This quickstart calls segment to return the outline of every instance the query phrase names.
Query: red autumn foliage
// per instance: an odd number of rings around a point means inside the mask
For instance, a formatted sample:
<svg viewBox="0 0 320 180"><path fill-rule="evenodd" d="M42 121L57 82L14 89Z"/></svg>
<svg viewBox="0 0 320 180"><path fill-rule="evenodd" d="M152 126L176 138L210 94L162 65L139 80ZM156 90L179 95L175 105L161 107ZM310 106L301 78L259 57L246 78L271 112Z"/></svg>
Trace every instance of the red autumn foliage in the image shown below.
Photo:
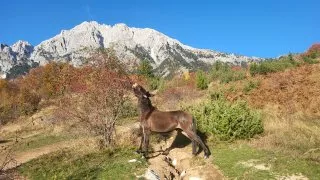
<svg viewBox="0 0 320 180"><path fill-rule="evenodd" d="M131 87L130 82L130 78L131 78L140 82L143 81L134 76L129 77L123 68L127 66L120 65L119 60L103 51L99 51L93 54L90 65L79 68L76 68L66 63L58 63L52 62L40 67L33 69L25 76L10 81L6 80L0 80L0 120L15 118L22 114L29 114L37 110L39 103L41 99L54 99L65 96L67 94L77 94L79 95L89 93L98 92L105 95L105 91L110 94L115 93L116 96L122 97L124 91ZM117 100L117 97L112 99Z"/></svg>
<svg viewBox="0 0 320 180"><path fill-rule="evenodd" d="M3 124L10 120L14 118L16 118L21 115L25 115L30 114L36 110L40 101L40 97L36 94L28 89L19 86L19 84L15 81L0 80L0 124Z"/></svg>
<svg viewBox="0 0 320 180"><path fill-rule="evenodd" d="M320 57L320 43L316 43L312 45L304 54L304 56L310 57L311 58L315 58Z"/></svg>
<svg viewBox="0 0 320 180"><path fill-rule="evenodd" d="M244 69L240 66L233 66L230 68L234 71L242 71Z"/></svg>

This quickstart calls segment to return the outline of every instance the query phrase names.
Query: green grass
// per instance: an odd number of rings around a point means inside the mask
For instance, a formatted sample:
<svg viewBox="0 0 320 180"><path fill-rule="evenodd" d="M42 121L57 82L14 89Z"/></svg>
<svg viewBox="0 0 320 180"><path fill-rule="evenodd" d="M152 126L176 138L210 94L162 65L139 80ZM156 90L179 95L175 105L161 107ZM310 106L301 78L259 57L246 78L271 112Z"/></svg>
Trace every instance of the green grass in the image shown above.
<svg viewBox="0 0 320 180"><path fill-rule="evenodd" d="M311 180L320 177L320 164L316 162L304 160L305 159L294 158L290 156L272 152L259 150L252 148L247 145L243 144L242 145L221 143L217 145L211 146L212 153L213 157L213 163L217 165L222 170L223 174L231 179L275 179L276 177L301 174L307 177ZM260 165L271 168L268 170L264 170L258 169L252 166L246 166L242 164L245 162L252 162L256 165L260 164Z"/></svg>
<svg viewBox="0 0 320 180"><path fill-rule="evenodd" d="M80 156L75 154L70 151L65 150L50 154L42 156L38 159L32 160L24 164L18 168L19 172L21 173L30 179L90 179L136 179L134 173L140 176L144 172L146 165L146 161L135 154L133 148L121 148L123 149L107 150L101 152ZM141 162L128 163L128 159L129 160L134 158L140 160Z"/></svg>
<svg viewBox="0 0 320 180"><path fill-rule="evenodd" d="M22 151L24 151L41 147L52 144L64 141L70 139L70 137L59 135L61 136L53 135L45 135L41 134L41 135L32 136L32 137L23 140L16 145L14 149L21 152Z"/></svg>

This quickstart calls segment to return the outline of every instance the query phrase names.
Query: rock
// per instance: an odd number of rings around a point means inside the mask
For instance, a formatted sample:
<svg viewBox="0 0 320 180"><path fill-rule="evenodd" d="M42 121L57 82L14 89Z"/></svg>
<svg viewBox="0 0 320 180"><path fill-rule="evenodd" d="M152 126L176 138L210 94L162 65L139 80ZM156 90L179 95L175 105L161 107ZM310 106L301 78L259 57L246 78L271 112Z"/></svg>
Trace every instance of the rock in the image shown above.
<svg viewBox="0 0 320 180"><path fill-rule="evenodd" d="M147 180L160 180L160 176L153 170L149 169L148 168L144 176Z"/></svg>

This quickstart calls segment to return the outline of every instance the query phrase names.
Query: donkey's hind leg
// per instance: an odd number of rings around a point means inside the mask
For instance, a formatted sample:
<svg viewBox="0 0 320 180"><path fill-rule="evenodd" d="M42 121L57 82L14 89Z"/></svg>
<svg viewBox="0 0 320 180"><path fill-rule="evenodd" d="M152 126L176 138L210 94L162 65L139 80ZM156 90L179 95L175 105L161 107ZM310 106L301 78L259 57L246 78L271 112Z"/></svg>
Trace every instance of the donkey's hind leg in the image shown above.
<svg viewBox="0 0 320 180"><path fill-rule="evenodd" d="M192 154L195 155L197 154L196 147L197 149L197 142L192 138L184 131L181 131L182 134L191 140L192 144Z"/></svg>
<svg viewBox="0 0 320 180"><path fill-rule="evenodd" d="M195 155L197 154L197 143L194 141L192 141L192 154Z"/></svg>
<svg viewBox="0 0 320 180"><path fill-rule="evenodd" d="M210 152L206 145L205 145L201 139L196 133L191 130L186 130L185 132L188 136L193 141L197 142L202 148L204 150L204 154L205 158L208 158L210 154Z"/></svg>

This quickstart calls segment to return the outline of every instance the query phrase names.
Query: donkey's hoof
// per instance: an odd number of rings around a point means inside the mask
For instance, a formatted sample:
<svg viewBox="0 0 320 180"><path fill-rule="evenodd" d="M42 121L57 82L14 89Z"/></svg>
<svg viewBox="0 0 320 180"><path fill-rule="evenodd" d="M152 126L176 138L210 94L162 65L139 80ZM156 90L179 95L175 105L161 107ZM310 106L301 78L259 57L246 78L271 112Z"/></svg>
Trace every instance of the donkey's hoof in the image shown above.
<svg viewBox="0 0 320 180"><path fill-rule="evenodd" d="M208 159L210 155L206 154L205 156L204 154L204 159Z"/></svg>

